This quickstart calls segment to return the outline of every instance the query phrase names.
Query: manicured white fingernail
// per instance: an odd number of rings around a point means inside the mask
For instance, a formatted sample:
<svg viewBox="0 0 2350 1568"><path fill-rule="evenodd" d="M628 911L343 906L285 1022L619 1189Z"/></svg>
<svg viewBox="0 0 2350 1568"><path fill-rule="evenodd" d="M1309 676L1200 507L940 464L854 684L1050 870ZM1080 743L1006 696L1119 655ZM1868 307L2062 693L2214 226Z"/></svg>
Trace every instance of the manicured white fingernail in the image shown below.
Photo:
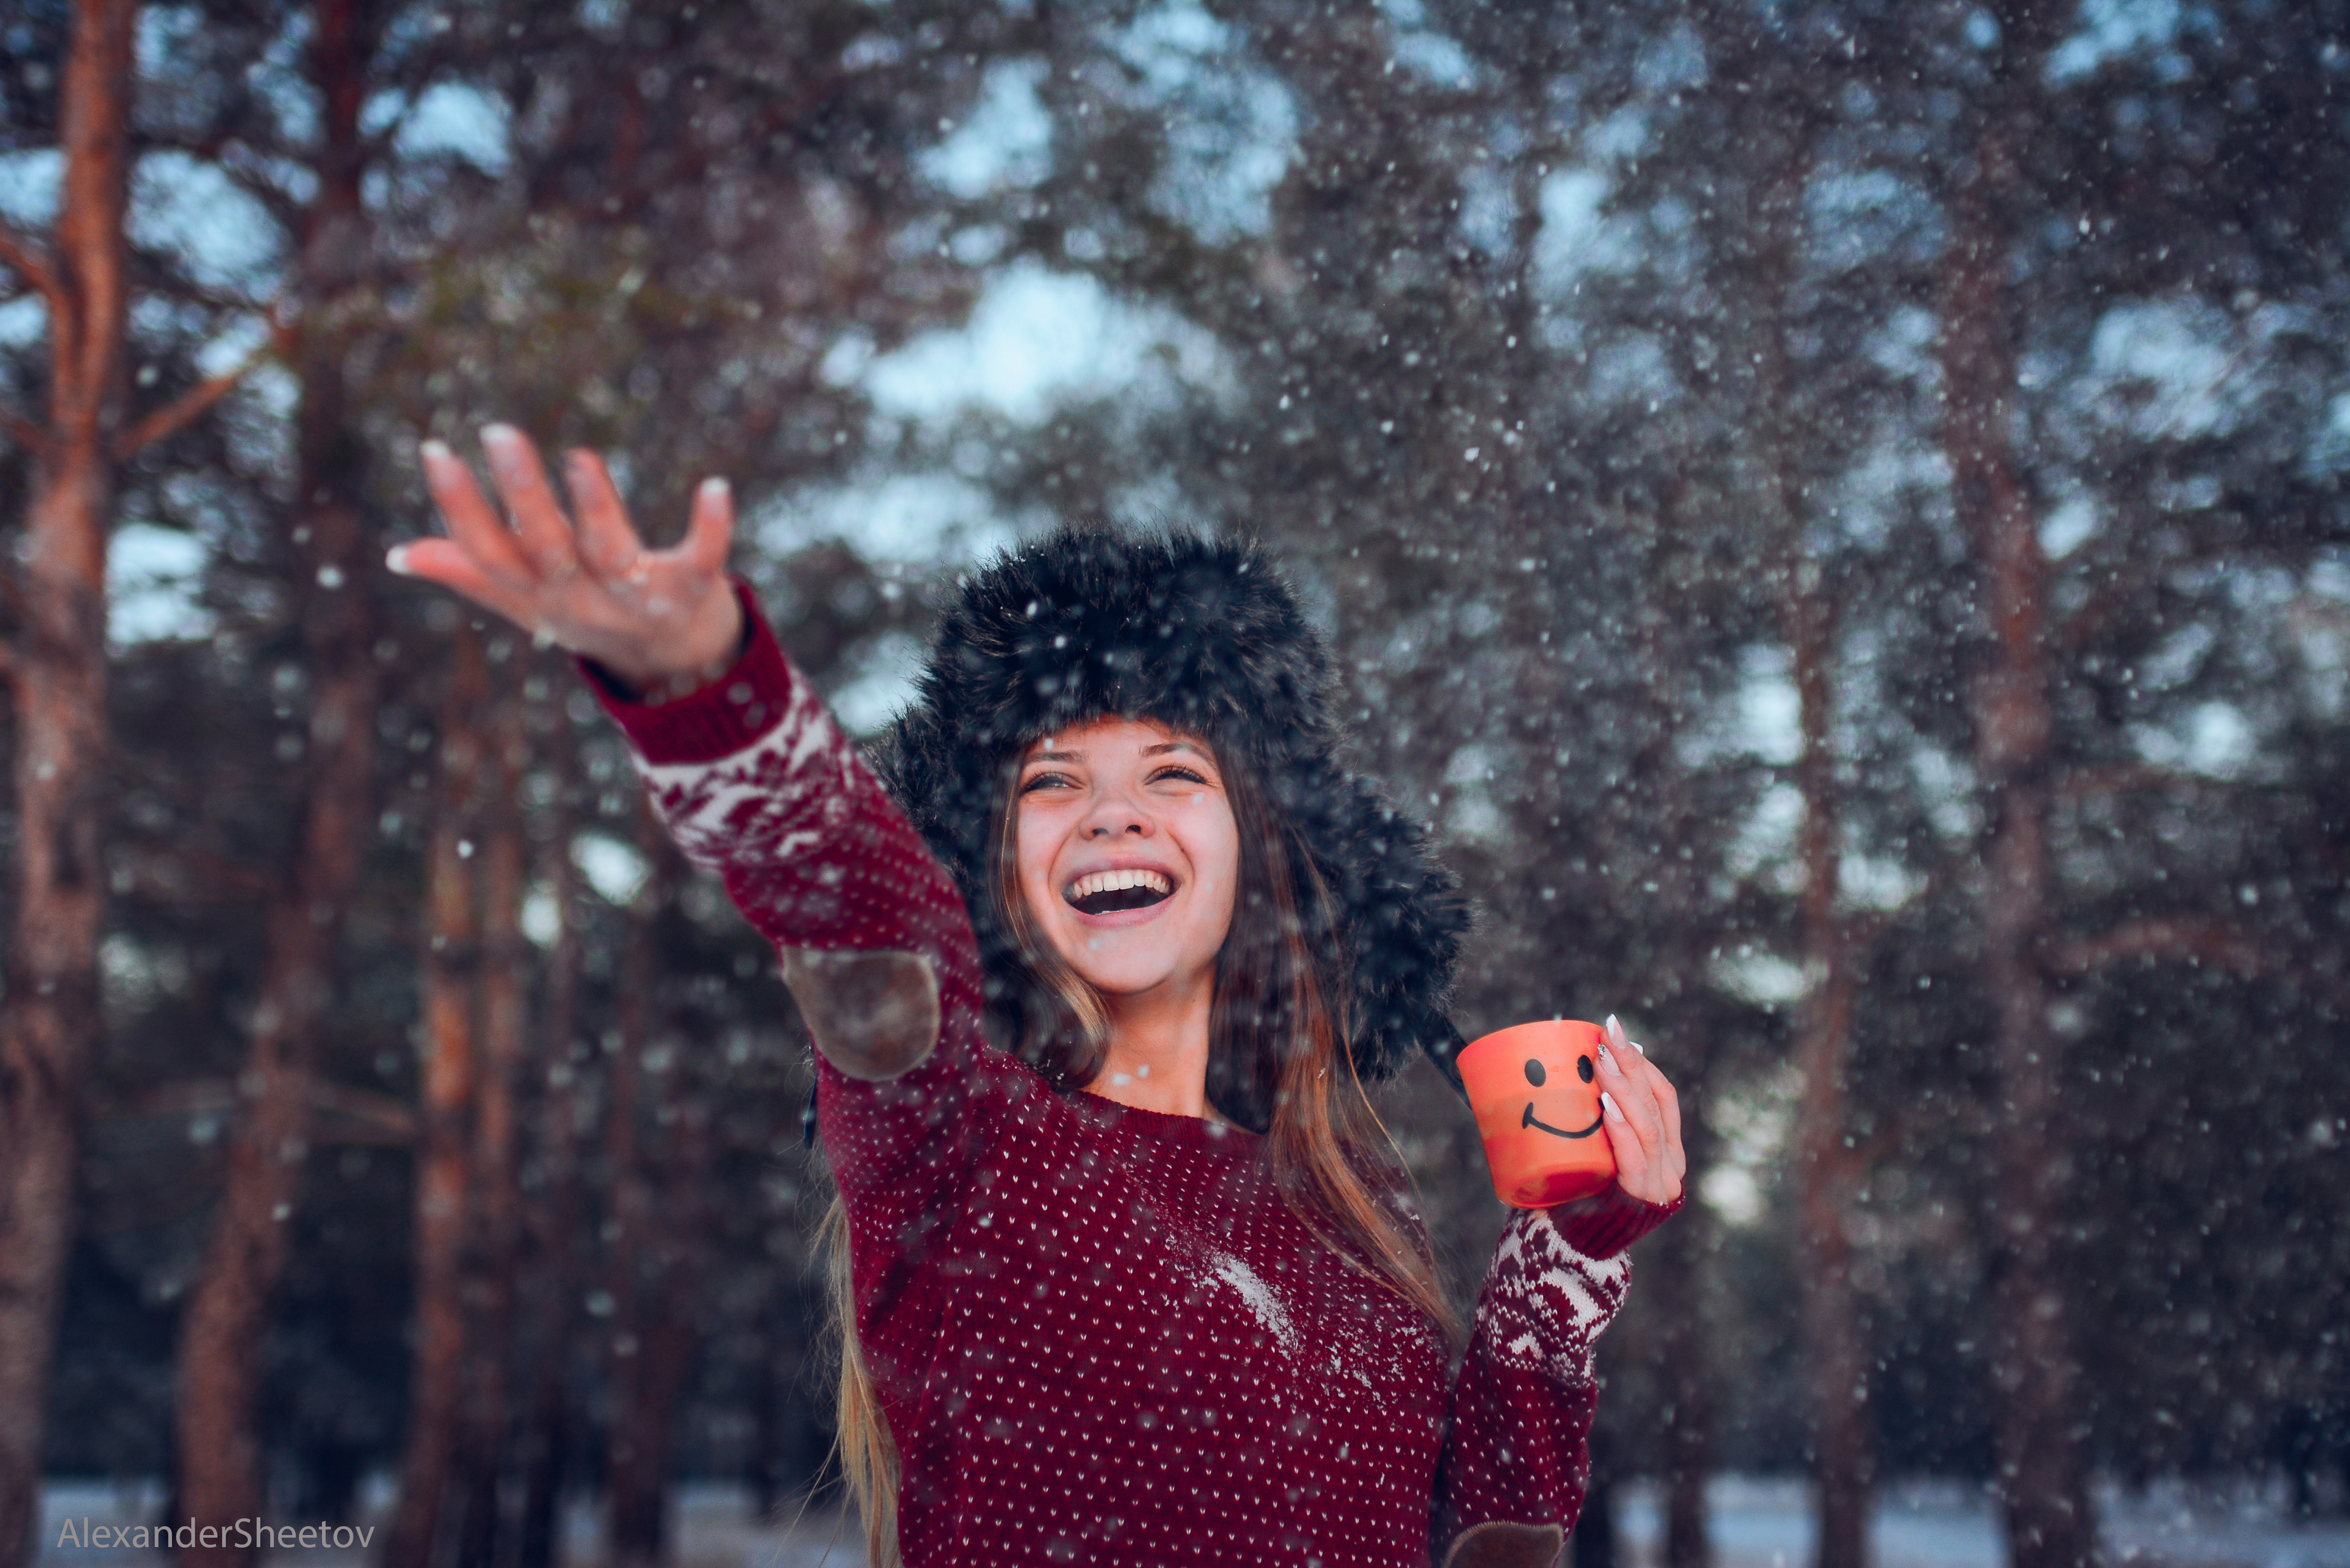
<svg viewBox="0 0 2350 1568"><path fill-rule="evenodd" d="M1608 1093L1602 1090L1601 1096L1604 1111L1609 1118L1618 1123L1623 1123L1626 1119L1620 1109Z"/></svg>
<svg viewBox="0 0 2350 1568"><path fill-rule="evenodd" d="M1620 1024L1617 1015L1610 1013L1606 1020L1605 1030L1611 1037L1620 1031Z"/></svg>
<svg viewBox="0 0 2350 1568"><path fill-rule="evenodd" d="M409 564L410 546L404 543L391 547L386 555L386 567L394 574L404 576L412 576Z"/></svg>
<svg viewBox="0 0 2350 1568"><path fill-rule="evenodd" d="M419 452L421 458L428 463L437 464L450 461L452 455L447 444L436 439L429 439L420 443Z"/></svg>
<svg viewBox="0 0 2350 1568"><path fill-rule="evenodd" d="M1631 1044L1632 1048L1645 1057L1645 1048L1637 1041L1627 1042Z"/></svg>
<svg viewBox="0 0 2350 1568"><path fill-rule="evenodd" d="M481 437L484 451L494 470L512 474L525 463L524 437L514 427L503 424L494 424L484 427Z"/></svg>
<svg viewBox="0 0 2350 1568"><path fill-rule="evenodd" d="M703 480L699 488L699 497L703 503L713 504L723 503L730 495L730 485L724 478L713 476Z"/></svg>

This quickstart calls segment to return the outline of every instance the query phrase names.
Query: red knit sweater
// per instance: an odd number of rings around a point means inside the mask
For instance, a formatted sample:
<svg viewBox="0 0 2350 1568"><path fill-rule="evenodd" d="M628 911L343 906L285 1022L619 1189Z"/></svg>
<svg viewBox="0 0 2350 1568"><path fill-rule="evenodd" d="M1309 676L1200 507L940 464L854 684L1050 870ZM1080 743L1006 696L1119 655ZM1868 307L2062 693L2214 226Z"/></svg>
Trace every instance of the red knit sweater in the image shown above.
<svg viewBox="0 0 2350 1568"><path fill-rule="evenodd" d="M1255 1135L1052 1089L983 1038L981 975L969 921L955 888L785 656L744 595L752 623L745 654L726 677L688 698L652 707L603 697L633 742L656 805L690 857L720 872L744 915L780 948L914 951L936 975L942 1023L935 1050L900 1078L856 1082L819 1059L819 1126L847 1207L859 1334L901 1463L900 1547L907 1565L1055 1563L1422 1567L1464 1528L1496 1519L1572 1527L1586 1481L1592 1343L1616 1312L1629 1276L1622 1250L1669 1211L1624 1196L1573 1215L1514 1212L1496 1251L1458 1375L1435 1324L1333 1255L1287 1209L1265 1175Z"/></svg>

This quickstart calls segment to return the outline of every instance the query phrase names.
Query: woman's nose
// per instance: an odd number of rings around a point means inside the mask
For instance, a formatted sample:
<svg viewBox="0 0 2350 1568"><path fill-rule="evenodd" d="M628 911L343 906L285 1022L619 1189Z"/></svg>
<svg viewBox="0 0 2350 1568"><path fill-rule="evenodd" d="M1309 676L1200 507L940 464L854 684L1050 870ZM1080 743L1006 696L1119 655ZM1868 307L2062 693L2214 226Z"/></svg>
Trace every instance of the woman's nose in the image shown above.
<svg viewBox="0 0 2350 1568"><path fill-rule="evenodd" d="M1096 802L1084 825L1084 835L1090 838L1132 835L1147 837L1153 832L1149 814L1123 791L1106 791Z"/></svg>

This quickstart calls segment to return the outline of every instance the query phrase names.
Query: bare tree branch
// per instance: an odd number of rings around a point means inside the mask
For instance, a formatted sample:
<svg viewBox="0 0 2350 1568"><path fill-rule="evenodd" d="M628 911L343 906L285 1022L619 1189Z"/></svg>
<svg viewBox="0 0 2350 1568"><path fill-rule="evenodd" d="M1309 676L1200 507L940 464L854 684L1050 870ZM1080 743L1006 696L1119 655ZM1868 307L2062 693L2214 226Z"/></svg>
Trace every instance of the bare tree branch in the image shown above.
<svg viewBox="0 0 2350 1568"><path fill-rule="evenodd" d="M397 1145L415 1141L416 1119L413 1107L389 1096L315 1079L309 1088L308 1102L313 1113L343 1118L375 1135L372 1138L329 1135L319 1137L322 1142L376 1142Z"/></svg>
<svg viewBox="0 0 2350 1568"><path fill-rule="evenodd" d="M230 370L205 380L140 420L116 440L112 453L118 461L126 460L147 446L170 436L199 418L234 388L273 349L275 334Z"/></svg>
<svg viewBox="0 0 2350 1568"><path fill-rule="evenodd" d="M36 243L5 223L0 223L0 260L17 271L49 300L53 307L61 307L60 286L49 261Z"/></svg>
<svg viewBox="0 0 2350 1568"><path fill-rule="evenodd" d="M272 301L202 285L187 275L182 265L187 258L183 254L166 248L132 246L130 252L134 286L175 306L195 306L229 315L267 314L274 308Z"/></svg>
<svg viewBox="0 0 2350 1568"><path fill-rule="evenodd" d="M2350 989L2336 976L2282 959L2230 924L2189 917L2150 917L2121 923L2094 936L2054 944L2048 950L2049 966L2057 972L2078 976L2120 962L2142 959L2174 960L2219 968L2245 979L2276 979L2341 1003L2350 1003Z"/></svg>
<svg viewBox="0 0 2350 1568"><path fill-rule="evenodd" d="M47 436L39 425L12 410L0 406L0 429L5 429L10 437L37 458L47 457L49 450Z"/></svg>
<svg viewBox="0 0 2350 1568"><path fill-rule="evenodd" d="M2268 973L2269 962L2257 946L2242 938L2233 928L2213 921L2168 917L2150 917L2121 923L2095 935L2054 945L2050 954L2052 967L2062 972L2079 975L2118 962L2143 958L2192 959L2246 974Z"/></svg>
<svg viewBox="0 0 2350 1568"><path fill-rule="evenodd" d="M153 852L133 857L134 894L151 894L179 904L237 902L270 897L276 889L278 881L266 872L228 857L180 843L153 838L140 839L126 835L124 838Z"/></svg>
<svg viewBox="0 0 2350 1568"><path fill-rule="evenodd" d="M357 1126L312 1125L315 1141L330 1144L364 1143L395 1146L413 1142L416 1120L412 1108L403 1102L374 1092L315 1079L309 1084L306 1101L312 1114ZM224 1077L187 1081L149 1089L119 1101L95 1107L101 1119L140 1118L234 1114L242 1104L235 1081Z"/></svg>
<svg viewBox="0 0 2350 1568"><path fill-rule="evenodd" d="M2247 786L2211 777L2193 774L2154 763L2137 763L2070 769L2060 774L2054 783L2054 792L2059 799L2073 800L2114 796L2131 793L2243 794Z"/></svg>

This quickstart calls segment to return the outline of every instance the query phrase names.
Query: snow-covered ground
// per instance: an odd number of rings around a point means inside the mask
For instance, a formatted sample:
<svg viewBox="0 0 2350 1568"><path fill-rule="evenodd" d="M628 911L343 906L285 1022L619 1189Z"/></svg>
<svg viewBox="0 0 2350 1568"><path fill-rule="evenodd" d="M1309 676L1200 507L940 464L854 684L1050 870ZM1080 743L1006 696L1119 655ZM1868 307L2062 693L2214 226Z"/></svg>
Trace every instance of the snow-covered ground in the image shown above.
<svg viewBox="0 0 2350 1568"><path fill-rule="evenodd" d="M2220 1485L2162 1482L2137 1497L2102 1488L2098 1504L2107 1553L2113 1563L2151 1568L2350 1568L2350 1519L2299 1522L2289 1516L2281 1490L2249 1483ZM858 1568L864 1563L855 1522L817 1511L790 1521L754 1521L740 1488L694 1484L680 1491L676 1568ZM1951 1482L1903 1482L1884 1490L1871 1532L1877 1568L2001 1568L2003 1559L1994 1508L1979 1489ZM1711 1487L1711 1533L1719 1568L1802 1568L1810 1559L1812 1533L1805 1487L1798 1481L1725 1476ZM59 1482L45 1493L42 1568L162 1568L160 1552L58 1544L66 1524L124 1526L153 1521L162 1502L158 1485ZM1627 1487L1618 1512L1630 1568L1656 1568L1660 1514L1654 1487ZM271 1554L279 1568L362 1568L375 1560L380 1532L368 1550L293 1550ZM567 1568L591 1568L601 1557L597 1519L590 1509L577 1508L567 1520ZM370 1487L364 1519L380 1525L389 1489Z"/></svg>
<svg viewBox="0 0 2350 1568"><path fill-rule="evenodd" d="M2136 1497L2111 1487L2100 1487L2097 1501L2103 1542L2110 1561L2155 1568L2350 1568L2350 1520L2300 1521L2290 1517L2282 1490L2258 1485L2160 1482ZM2001 1568L2004 1556L1994 1504L1978 1487L1948 1481L1908 1481L1884 1488L1872 1522L1871 1543L1877 1568ZM1724 1476L1710 1488L1711 1534L1719 1568L1800 1568L1811 1559L1814 1539L1807 1487L1798 1480ZM1661 1526L1657 1490L1646 1484L1627 1487L1618 1515L1632 1568L1656 1568Z"/></svg>

